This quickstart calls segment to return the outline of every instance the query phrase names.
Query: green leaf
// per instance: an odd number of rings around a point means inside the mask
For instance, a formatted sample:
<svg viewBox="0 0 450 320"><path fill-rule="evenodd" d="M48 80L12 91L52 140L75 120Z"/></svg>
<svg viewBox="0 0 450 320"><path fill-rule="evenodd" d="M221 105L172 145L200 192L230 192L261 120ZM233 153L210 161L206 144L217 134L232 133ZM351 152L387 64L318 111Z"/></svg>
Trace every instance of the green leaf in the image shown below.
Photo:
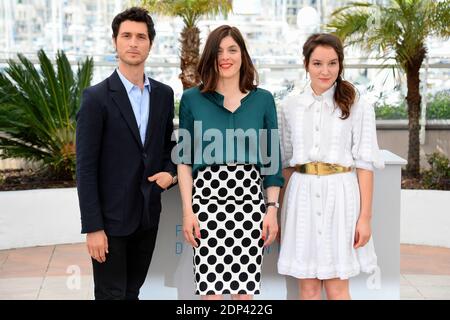
<svg viewBox="0 0 450 320"><path fill-rule="evenodd" d="M90 85L93 73L93 58L87 58L78 65L76 72L74 72L64 52L58 52L54 65L42 49L38 54L40 71L24 56L19 54L16 60L9 60L7 68L0 73L0 143L1 157L22 158L43 163L44 167L57 176L68 178L73 178L75 170L75 117L80 105L82 91Z"/></svg>

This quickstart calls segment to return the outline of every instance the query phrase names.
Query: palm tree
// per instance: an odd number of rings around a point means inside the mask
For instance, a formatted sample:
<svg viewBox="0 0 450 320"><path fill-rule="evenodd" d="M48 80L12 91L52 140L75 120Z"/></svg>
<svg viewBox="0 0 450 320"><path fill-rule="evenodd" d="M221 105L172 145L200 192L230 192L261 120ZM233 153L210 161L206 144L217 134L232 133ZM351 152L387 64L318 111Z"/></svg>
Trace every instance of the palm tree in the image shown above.
<svg viewBox="0 0 450 320"><path fill-rule="evenodd" d="M419 71L427 54L426 41L427 37L432 36L447 38L450 34L450 0L441 1L425 0L390 0L387 6L365 3L352 3L339 9L332 13L331 20L327 26L336 30L335 33L348 45L358 45L369 52L375 52L384 58L394 58L397 64L406 75L407 81L407 94L406 99L408 108L409 126L409 141L407 174L417 178L420 174L420 165L419 120L421 107L420 82Z"/></svg>
<svg viewBox="0 0 450 320"><path fill-rule="evenodd" d="M181 17L184 23L184 27L182 31L180 40L181 44L180 64L181 72L179 76L185 89L198 85L201 80L197 71L197 65L199 61L200 35L200 31L196 24L202 15L211 14L217 14L220 12L226 15L232 8L232 0L141 0L141 6L147 8L149 11L165 15Z"/></svg>
<svg viewBox="0 0 450 320"><path fill-rule="evenodd" d="M75 75L64 52L58 52L56 58L57 71L55 70L51 62L43 50L39 50L38 55L41 69L37 70L31 61L21 54L18 54L18 61L8 60L8 66L0 75L0 142L1 158L22 158L43 163L44 169L48 169L55 177L63 179L73 179L75 170L75 117L80 105L80 100L83 89L90 85L93 72L93 58L86 58L78 67Z"/></svg>

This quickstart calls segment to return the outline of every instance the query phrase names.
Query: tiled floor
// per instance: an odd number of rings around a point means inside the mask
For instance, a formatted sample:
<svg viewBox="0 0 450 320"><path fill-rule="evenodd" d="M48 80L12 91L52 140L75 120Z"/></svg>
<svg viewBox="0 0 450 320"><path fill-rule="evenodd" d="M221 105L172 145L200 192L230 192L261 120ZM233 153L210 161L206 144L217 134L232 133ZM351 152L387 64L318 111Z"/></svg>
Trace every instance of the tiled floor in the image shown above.
<svg viewBox="0 0 450 320"><path fill-rule="evenodd" d="M69 299L84 300L93 298L92 270L90 260L86 252L85 244L75 244L6 250L0 251L0 300L9 299ZM435 247L408 245L401 245L401 273L400 286L402 299L441 299L450 300L450 249Z"/></svg>
<svg viewBox="0 0 450 320"><path fill-rule="evenodd" d="M441 299L450 300L450 249L446 248L423 246L401 245L401 299Z"/></svg>
<svg viewBox="0 0 450 320"><path fill-rule="evenodd" d="M29 248L0 251L0 299L92 299L93 295L92 274L92 270L90 260L86 253L85 244L73 244L69 245L61 245Z"/></svg>

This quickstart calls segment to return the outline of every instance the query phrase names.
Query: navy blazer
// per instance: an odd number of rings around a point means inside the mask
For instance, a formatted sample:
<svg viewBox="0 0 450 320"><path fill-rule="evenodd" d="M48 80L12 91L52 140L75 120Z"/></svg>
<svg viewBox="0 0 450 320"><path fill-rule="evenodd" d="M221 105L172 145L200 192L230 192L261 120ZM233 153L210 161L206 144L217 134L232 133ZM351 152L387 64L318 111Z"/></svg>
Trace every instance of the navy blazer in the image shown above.
<svg viewBox="0 0 450 320"><path fill-rule="evenodd" d="M176 166L171 160L171 151L175 144L172 140L174 111L174 95L171 87L149 78L151 84L149 122L144 146L141 141L137 124L127 93L116 71L110 77L98 84L84 90L80 109L77 115L76 142L76 163L77 185L81 216L82 234L104 229L107 235L116 236L126 236L140 228L147 229L158 225L161 208L161 188L154 182L149 182L146 178L162 171L176 173Z"/></svg>

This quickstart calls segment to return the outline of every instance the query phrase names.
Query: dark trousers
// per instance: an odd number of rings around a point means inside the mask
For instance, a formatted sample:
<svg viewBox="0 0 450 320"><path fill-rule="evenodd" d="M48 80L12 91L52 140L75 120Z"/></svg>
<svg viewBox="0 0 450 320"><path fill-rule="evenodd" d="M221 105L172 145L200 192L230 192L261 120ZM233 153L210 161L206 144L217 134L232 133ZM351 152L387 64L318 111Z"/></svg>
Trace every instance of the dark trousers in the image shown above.
<svg viewBox="0 0 450 320"><path fill-rule="evenodd" d="M108 236L108 252L105 263L100 263L93 259L94 292L96 300L138 300L139 293L140 289L144 282L149 268L156 240L157 232L157 228L153 228L146 230L139 230L128 236L120 237Z"/></svg>

